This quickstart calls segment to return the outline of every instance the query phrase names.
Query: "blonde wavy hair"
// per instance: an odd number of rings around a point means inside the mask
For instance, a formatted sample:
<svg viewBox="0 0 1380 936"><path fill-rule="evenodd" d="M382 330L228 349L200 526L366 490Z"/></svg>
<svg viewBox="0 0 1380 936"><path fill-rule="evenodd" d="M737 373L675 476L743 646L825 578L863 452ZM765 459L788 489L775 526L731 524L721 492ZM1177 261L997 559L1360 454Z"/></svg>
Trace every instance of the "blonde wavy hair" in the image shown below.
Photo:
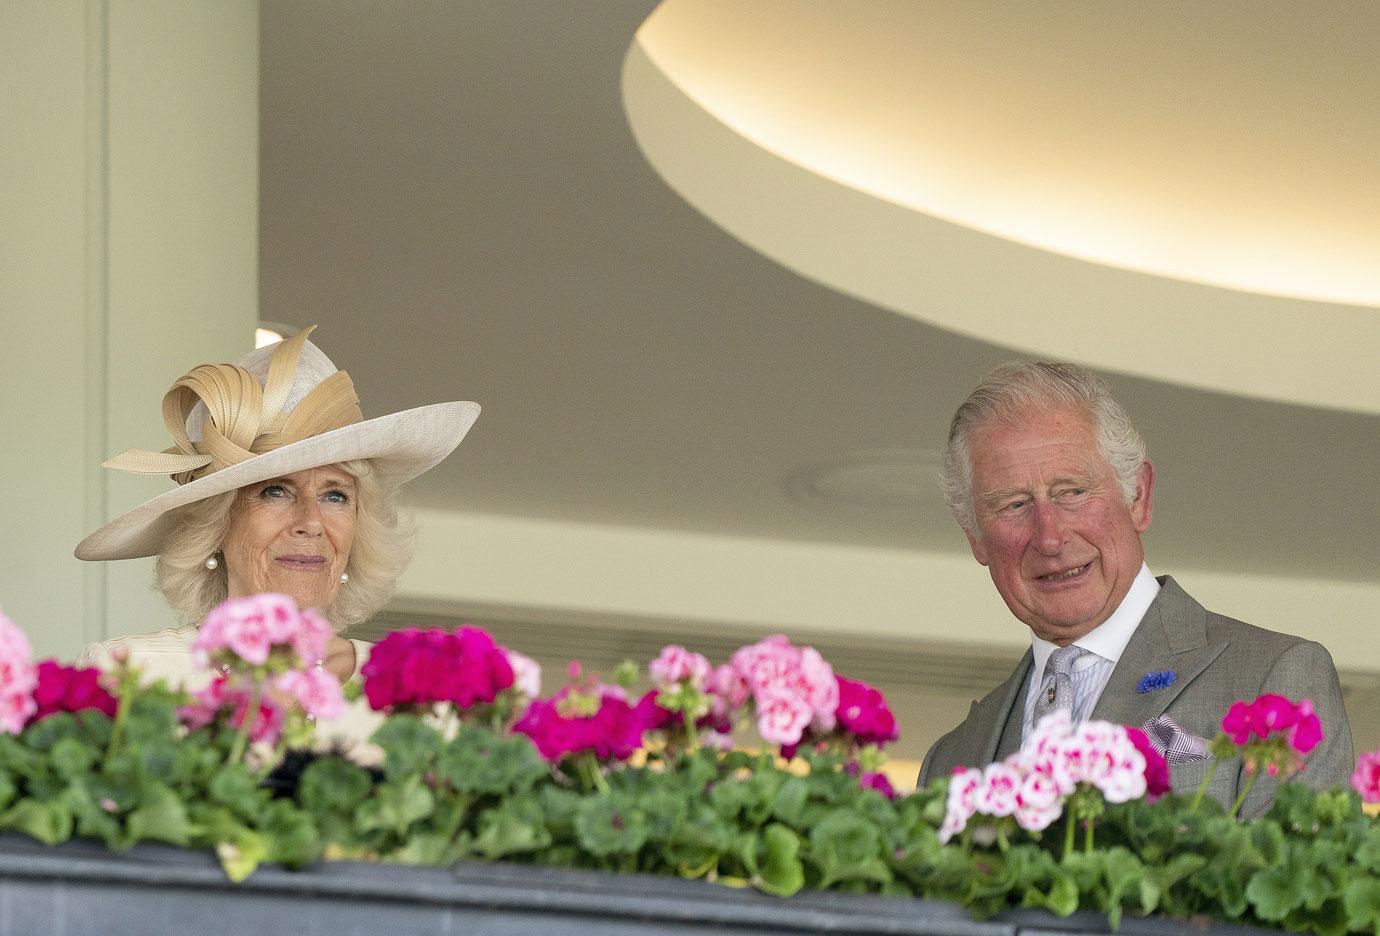
<svg viewBox="0 0 1380 936"><path fill-rule="evenodd" d="M397 489L381 483L367 459L340 463L340 467L357 480L355 540L348 559L349 581L341 585L333 602L322 611L338 632L359 625L385 606L395 590L397 582L411 559L414 537L412 526L399 518L396 506ZM177 511L155 568L155 585L183 623L198 624L228 596L227 570L224 563L212 571L205 567L206 559L220 551L230 527L232 509L239 491L231 491L191 504Z"/></svg>

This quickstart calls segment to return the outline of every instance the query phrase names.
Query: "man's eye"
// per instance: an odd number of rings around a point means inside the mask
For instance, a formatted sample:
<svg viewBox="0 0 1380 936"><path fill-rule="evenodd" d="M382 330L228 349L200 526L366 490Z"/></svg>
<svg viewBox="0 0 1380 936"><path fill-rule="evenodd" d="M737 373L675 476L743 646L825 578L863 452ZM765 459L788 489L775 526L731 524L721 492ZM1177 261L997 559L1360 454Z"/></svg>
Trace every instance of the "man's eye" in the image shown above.
<svg viewBox="0 0 1380 936"><path fill-rule="evenodd" d="M1005 512L1013 512L1020 509L1025 506L1026 501L1022 500L1018 500L1009 502L1003 506L1002 510Z"/></svg>

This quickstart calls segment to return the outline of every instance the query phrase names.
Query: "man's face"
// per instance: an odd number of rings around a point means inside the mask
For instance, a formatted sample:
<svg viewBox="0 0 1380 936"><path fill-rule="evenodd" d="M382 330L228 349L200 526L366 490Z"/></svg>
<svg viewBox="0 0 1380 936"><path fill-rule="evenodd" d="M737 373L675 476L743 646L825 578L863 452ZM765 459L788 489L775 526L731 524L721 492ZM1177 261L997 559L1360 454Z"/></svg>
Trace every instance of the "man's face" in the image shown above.
<svg viewBox="0 0 1380 936"><path fill-rule="evenodd" d="M997 420L981 427L969 437L977 533L967 535L976 560L988 568L995 586L1014 615L1041 637L1065 646L1106 621L1124 598L1144 559L1140 536L1151 522L1154 470L1149 460L1141 464L1136 498L1128 507L1111 469L1099 451L1089 416L1078 410L1026 411L1014 426Z"/></svg>

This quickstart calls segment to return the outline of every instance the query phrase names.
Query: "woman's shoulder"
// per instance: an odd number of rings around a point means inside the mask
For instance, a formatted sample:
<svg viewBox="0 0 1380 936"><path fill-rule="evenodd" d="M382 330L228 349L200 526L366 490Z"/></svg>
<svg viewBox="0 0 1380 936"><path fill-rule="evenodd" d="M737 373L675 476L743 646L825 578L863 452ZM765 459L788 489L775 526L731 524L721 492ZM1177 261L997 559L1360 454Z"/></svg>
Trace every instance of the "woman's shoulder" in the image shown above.
<svg viewBox="0 0 1380 936"><path fill-rule="evenodd" d="M115 637L86 646L78 658L78 665L108 669L114 666L116 651L128 654L130 661L143 667L147 678L168 677L179 678L192 672L191 645L196 633L195 626L188 625L142 634Z"/></svg>

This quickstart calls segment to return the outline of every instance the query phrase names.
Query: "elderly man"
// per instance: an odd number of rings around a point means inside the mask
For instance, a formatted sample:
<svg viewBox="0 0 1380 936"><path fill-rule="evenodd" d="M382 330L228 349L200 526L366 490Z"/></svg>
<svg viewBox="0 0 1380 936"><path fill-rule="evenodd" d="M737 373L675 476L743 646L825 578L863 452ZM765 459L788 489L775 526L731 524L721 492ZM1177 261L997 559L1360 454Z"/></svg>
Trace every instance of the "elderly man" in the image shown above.
<svg viewBox="0 0 1380 936"><path fill-rule="evenodd" d="M1318 788L1344 786L1354 766L1352 742L1336 671L1328 652L1315 642L1271 632L1207 611L1168 576L1154 577L1145 563L1141 536L1151 524L1155 475L1142 438L1101 380L1072 364L1024 363L1005 366L988 375L959 408L951 424L943 476L949 506L1010 611L1032 630L1032 646L1006 681L972 708L965 721L935 744L921 768L921 785L960 766L982 766L1014 752L1032 725L1051 708L1069 708L1075 721L1091 718L1148 727L1169 745L1173 789L1194 790L1215 763L1204 756L1202 741L1218 734L1222 717L1234 701L1269 692L1313 702L1326 734L1298 778ZM1217 771L1208 792L1225 805L1234 801L1247 780L1240 761L1235 759ZM1243 815L1263 814L1274 797L1274 782L1259 777L1243 807Z"/></svg>

